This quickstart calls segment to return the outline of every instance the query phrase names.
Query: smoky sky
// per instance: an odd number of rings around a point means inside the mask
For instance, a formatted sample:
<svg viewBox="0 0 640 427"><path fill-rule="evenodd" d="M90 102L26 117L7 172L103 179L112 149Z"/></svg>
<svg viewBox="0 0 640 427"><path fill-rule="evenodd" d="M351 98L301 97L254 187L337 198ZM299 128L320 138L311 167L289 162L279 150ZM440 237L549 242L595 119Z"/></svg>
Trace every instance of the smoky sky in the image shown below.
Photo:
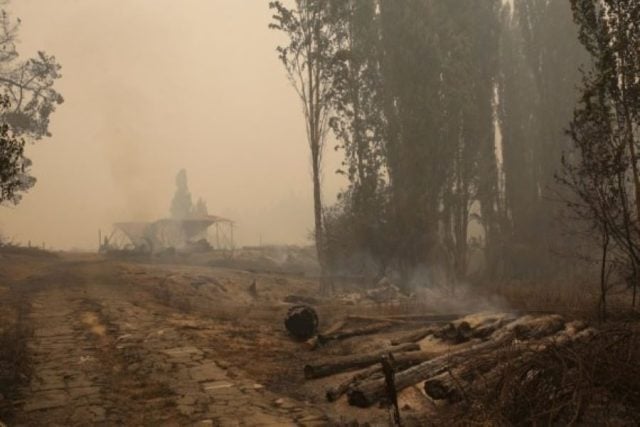
<svg viewBox="0 0 640 427"><path fill-rule="evenodd" d="M50 129L53 136L28 147L27 153L34 163L32 171L38 182L17 207L0 207L0 226L3 234L21 242L44 243L55 248L96 248L98 228L108 233L113 222L151 220L168 216L176 172L185 167L192 195L207 200L210 213L236 219L238 244L277 243L307 243L313 222L309 155L299 101L290 85L274 50L283 37L267 27L271 17L267 0L15 0L6 7L13 17L22 19L18 49L23 59L43 50L55 56L64 69L56 87L66 99L53 116ZM340 161L329 141L325 156L324 199L331 203L343 182L334 172Z"/></svg>

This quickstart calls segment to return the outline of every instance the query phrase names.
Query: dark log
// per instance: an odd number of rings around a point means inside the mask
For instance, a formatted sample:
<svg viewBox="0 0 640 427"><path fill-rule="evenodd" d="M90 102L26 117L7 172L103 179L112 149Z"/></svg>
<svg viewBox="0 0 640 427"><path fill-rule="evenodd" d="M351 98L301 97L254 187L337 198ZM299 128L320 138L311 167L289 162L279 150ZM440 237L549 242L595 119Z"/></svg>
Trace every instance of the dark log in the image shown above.
<svg viewBox="0 0 640 427"><path fill-rule="evenodd" d="M380 365L373 365L363 371L358 373L334 387L327 389L326 396L327 401L332 402L337 400L351 388L360 382L366 379L382 375L382 369Z"/></svg>
<svg viewBox="0 0 640 427"><path fill-rule="evenodd" d="M520 340L535 339L551 335L561 330L564 326L564 321L562 317L558 315L548 315L536 317L530 315L526 315L515 320L509 323L503 328L497 330L489 337L493 340L499 340L505 337L512 336Z"/></svg>
<svg viewBox="0 0 640 427"><path fill-rule="evenodd" d="M478 357L480 352L490 352L512 341L516 336L515 328L520 325L519 332L538 337L546 333L547 335L557 332L557 323L562 320L557 316L546 316L542 318L533 318L525 316L524 320L518 319L492 334L491 340L443 355L410 368L397 374L395 379L397 391L400 391L409 386L419 383L453 368L471 358ZM353 406L368 407L375 403L384 397L385 386L383 381L377 380L369 380L362 383L348 392L349 402Z"/></svg>
<svg viewBox="0 0 640 427"><path fill-rule="evenodd" d="M364 368L380 362L380 359L383 355L391 353L398 353L419 350L419 345L414 343L408 343L399 346L364 354L351 355L347 356L336 357L311 364L307 364L304 368L305 379L311 379L324 377L351 370Z"/></svg>
<svg viewBox="0 0 640 427"><path fill-rule="evenodd" d="M318 317L314 309L305 305L298 305L290 308L287 313L285 320L285 326L289 333L297 340L306 340L316 335L318 326Z"/></svg>
<svg viewBox="0 0 640 427"><path fill-rule="evenodd" d="M381 365L373 365L364 371L358 373L335 387L329 388L326 393L327 400L331 402L338 399L349 390L354 387L359 383L367 379L378 378L382 377ZM393 354L396 370L400 371L416 365L437 356L435 353L423 351L409 351L411 352L395 353Z"/></svg>
<svg viewBox="0 0 640 427"><path fill-rule="evenodd" d="M443 340L451 342L457 344L465 342L472 338L472 329L469 323L465 321L463 321L457 324L450 323L445 326L434 332L434 336Z"/></svg>
<svg viewBox="0 0 640 427"><path fill-rule="evenodd" d="M392 319L411 321L421 322L428 323L435 322L433 323L444 322L450 322L460 318L464 316L463 314L431 314L427 315L421 314L415 314L413 315L390 315L385 317Z"/></svg>
<svg viewBox="0 0 640 427"><path fill-rule="evenodd" d="M501 328L514 320L514 316L505 316L500 318L483 323L474 328L472 332L472 338L482 339L486 339L490 336L497 330Z"/></svg>
<svg viewBox="0 0 640 427"><path fill-rule="evenodd" d="M594 333L594 329L583 329L587 326L583 322L578 321L567 324L564 330L558 333L549 339L541 342L536 346L528 346L529 351L521 354L506 364L496 365L494 356L490 354L486 356L470 360L470 362L463 364L452 371L443 373L427 380L424 385L425 393L434 400L447 400L452 403L462 400L465 390L477 390L478 384L471 384L479 378L479 382L484 386L491 388L500 381L507 366L513 367L522 366L536 356L538 352L544 351L552 347L556 349L571 343L587 339Z"/></svg>
<svg viewBox="0 0 640 427"><path fill-rule="evenodd" d="M503 342L487 341L464 349L437 357L419 364L397 374L395 379L397 391L399 391L446 371L450 367L462 362L467 359L475 356L478 352L490 350L498 347L504 344ZM372 380L363 382L348 392L349 402L351 405L361 407L369 407L384 397L385 386L383 381L377 380Z"/></svg>
<svg viewBox="0 0 640 427"><path fill-rule="evenodd" d="M404 325L408 324L421 323L415 320L405 319L399 319L391 317L375 316L350 315L349 315L347 318L349 320L362 321L379 322L392 323Z"/></svg>
<svg viewBox="0 0 640 427"><path fill-rule="evenodd" d="M422 328L416 331L411 332L403 335L395 339L391 340L391 345L397 345L405 343L418 342L437 331L437 327L428 327L426 328Z"/></svg>
<svg viewBox="0 0 640 427"><path fill-rule="evenodd" d="M331 341L345 339L356 336L374 334L395 326L393 323L384 322L386 323L378 323L365 326L335 331L323 334L319 334L316 336L307 340L305 345L311 350L313 350L320 346L324 345Z"/></svg>
<svg viewBox="0 0 640 427"><path fill-rule="evenodd" d="M426 394L434 400L439 400L446 399L452 402L457 402L463 398L464 392L462 384L467 384L475 379L479 375L483 374L495 367L495 358L491 353L490 355L469 360L468 362L461 365L450 371L444 372L431 378L425 382L424 387Z"/></svg>

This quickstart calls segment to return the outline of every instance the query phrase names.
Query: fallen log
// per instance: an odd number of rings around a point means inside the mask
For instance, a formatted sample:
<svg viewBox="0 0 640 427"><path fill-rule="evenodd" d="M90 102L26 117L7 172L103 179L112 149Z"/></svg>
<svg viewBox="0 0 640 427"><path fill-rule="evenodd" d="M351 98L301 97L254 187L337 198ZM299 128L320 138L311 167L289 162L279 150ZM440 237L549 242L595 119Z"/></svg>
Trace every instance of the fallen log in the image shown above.
<svg viewBox="0 0 640 427"><path fill-rule="evenodd" d="M399 353L418 350L420 349L419 345L414 343L401 344L402 345L381 350L369 353L337 357L321 361L317 363L304 365L304 374L306 379L311 379L324 377L351 370L367 367L380 362L380 358L384 355L391 353Z"/></svg>
<svg viewBox="0 0 640 427"><path fill-rule="evenodd" d="M472 338L472 329L469 323L465 321L456 324L450 323L436 331L433 335L437 338L457 344L465 342Z"/></svg>
<svg viewBox="0 0 640 427"><path fill-rule="evenodd" d="M327 401L332 402L337 400L350 389L357 384L362 381L366 379L375 377L376 375L381 376L382 374L382 369L380 365L374 365L361 372L358 373L334 387L327 389L326 393L326 397Z"/></svg>
<svg viewBox="0 0 640 427"><path fill-rule="evenodd" d="M377 323L365 326L348 329L341 330L328 334L317 335L318 344L321 345L325 344L330 341L337 340L341 340L356 336L367 335L377 333L384 330L394 326L392 323L383 323Z"/></svg>
<svg viewBox="0 0 640 427"><path fill-rule="evenodd" d="M446 399L452 402L456 402L462 399L464 395L464 388L463 384L467 384L473 381L477 376L487 372L495 366L495 359L492 354L487 356L481 357L473 359L452 370L441 373L431 378L425 382L424 387L426 394L434 400L441 400Z"/></svg>
<svg viewBox="0 0 640 427"><path fill-rule="evenodd" d="M330 388L326 391L326 397L328 401L332 402L338 399L344 394L361 382L368 379L378 378L382 378L382 373L381 366L376 364L371 366L365 370L356 374L334 387ZM418 364L437 356L435 353L424 351L409 351L411 352L395 353L393 355L395 366L397 371L401 371L410 367Z"/></svg>
<svg viewBox="0 0 640 427"><path fill-rule="evenodd" d="M451 404L462 400L465 391L473 390L478 388L478 384L472 384L479 378L483 386L490 388L497 384L507 367L522 366L535 357L537 353L544 351L552 347L557 349L574 342L581 341L589 337L595 332L591 329L587 329L583 322L577 321L568 323L563 331L542 342L530 347L529 351L518 356L508 364L501 364L496 367L496 359L492 354L476 359L471 363L466 363L449 372L445 372L427 380L424 385L424 389L427 395L435 400L448 400Z"/></svg>
<svg viewBox="0 0 640 427"><path fill-rule="evenodd" d="M437 331L437 328L432 326L432 327L423 328L403 335L395 339L391 340L391 345L397 345L405 343L418 342Z"/></svg>
<svg viewBox="0 0 640 427"><path fill-rule="evenodd" d="M349 315L346 320L364 321L383 322L399 324L405 325L415 323L421 323L414 320L406 319L399 319L391 317L375 316L350 315Z"/></svg>
<svg viewBox="0 0 640 427"><path fill-rule="evenodd" d="M464 316L463 314L429 314L427 315L414 314L410 315L390 315L385 317L391 319L431 323L430 322L438 323L439 322L450 322L460 318Z"/></svg>
<svg viewBox="0 0 640 427"><path fill-rule="evenodd" d="M398 391L440 374L471 358L478 357L478 353L493 351L511 342L516 336L515 327L520 325L519 333L528 332L538 337L544 333L551 334L557 332L556 326L558 320L556 316L546 316L542 318L533 318L529 317L525 320L517 319L494 333L490 340L447 354L443 355L419 364L397 374L395 378L396 387ZM348 392L349 402L352 406L369 407L385 396L385 386L383 381L377 380L371 380L363 382Z"/></svg>
<svg viewBox="0 0 640 427"><path fill-rule="evenodd" d="M490 337L492 340L499 340L505 337L513 336L519 340L536 339L551 335L561 330L564 326L564 321L562 317L558 315L547 315L538 317L534 317L530 315L526 315L509 323L504 327L495 331Z"/></svg>
<svg viewBox="0 0 640 427"><path fill-rule="evenodd" d="M297 340L306 340L317 334L318 322L318 317L314 309L305 305L298 305L292 307L289 309L285 318L285 326L288 332Z"/></svg>
<svg viewBox="0 0 640 427"><path fill-rule="evenodd" d="M514 320L514 316L505 316L482 324L473 329L472 334L472 338L484 340L491 336L495 331L501 328Z"/></svg>
<svg viewBox="0 0 640 427"><path fill-rule="evenodd" d="M396 387L398 391L437 375L447 370L449 366L453 366L473 356L478 352L497 348L505 342L489 341L462 350L443 355L437 357L414 366L404 371L399 372L395 379L396 383ZM348 392L349 402L352 406L364 407L368 407L374 404L384 397L384 382L377 380L372 380L363 382Z"/></svg>

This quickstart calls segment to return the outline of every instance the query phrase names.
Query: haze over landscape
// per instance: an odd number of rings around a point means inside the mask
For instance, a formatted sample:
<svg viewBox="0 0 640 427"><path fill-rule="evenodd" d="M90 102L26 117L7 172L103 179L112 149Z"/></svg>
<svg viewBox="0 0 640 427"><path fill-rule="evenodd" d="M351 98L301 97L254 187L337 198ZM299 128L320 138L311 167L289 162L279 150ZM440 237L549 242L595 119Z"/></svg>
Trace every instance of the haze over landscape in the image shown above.
<svg viewBox="0 0 640 427"><path fill-rule="evenodd" d="M23 59L34 55L38 49L54 55L62 65L62 77L56 85L65 98L49 128L53 136L27 148L27 155L34 161L33 175L40 180L19 205L0 208L0 228L7 236L25 244L29 241L61 249L96 249L98 228L108 233L114 221L152 220L167 216L178 170L186 167L192 196L207 200L210 213L237 220L236 243L243 246L264 243L306 243L313 224L309 156L299 102L274 51L282 36L267 28L272 13L263 1L191 0L187 3L164 0L109 1L93 0L19 0L11 3L11 14L22 19L18 48ZM343 181L334 172L339 162L331 143L327 146L323 193L328 202L332 202Z"/></svg>
<svg viewBox="0 0 640 427"><path fill-rule="evenodd" d="M639 425L640 403L640 0L0 0L0 426L388 426Z"/></svg>

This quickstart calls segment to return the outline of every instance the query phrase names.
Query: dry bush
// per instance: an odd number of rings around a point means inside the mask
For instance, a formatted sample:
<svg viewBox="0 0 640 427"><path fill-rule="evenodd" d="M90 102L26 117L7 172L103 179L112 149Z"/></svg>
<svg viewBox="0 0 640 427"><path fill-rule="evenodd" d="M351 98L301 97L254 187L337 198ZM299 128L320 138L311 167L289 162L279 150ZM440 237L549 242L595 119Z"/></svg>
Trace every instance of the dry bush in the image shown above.
<svg viewBox="0 0 640 427"><path fill-rule="evenodd" d="M559 425L582 424L600 425L604 424L629 425L640 418L640 325L616 324L605 327L589 341L567 346L550 346L545 351L529 353L532 349L508 349L501 353L496 362L502 369L498 382L483 382L482 376L476 380L473 390L463 390L464 400L446 411L445 417L453 417L458 424L511 425Z"/></svg>

